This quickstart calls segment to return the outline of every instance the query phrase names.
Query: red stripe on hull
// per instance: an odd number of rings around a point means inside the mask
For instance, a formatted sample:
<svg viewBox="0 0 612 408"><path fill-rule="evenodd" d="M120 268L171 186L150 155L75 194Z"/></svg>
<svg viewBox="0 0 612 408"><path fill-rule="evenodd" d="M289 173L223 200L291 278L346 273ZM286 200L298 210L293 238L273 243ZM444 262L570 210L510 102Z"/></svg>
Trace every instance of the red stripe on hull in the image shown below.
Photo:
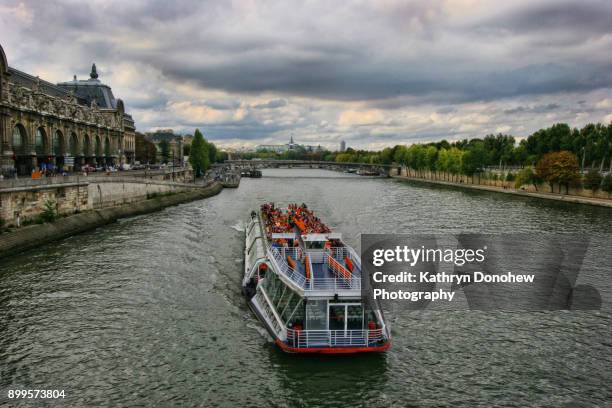
<svg viewBox="0 0 612 408"><path fill-rule="evenodd" d="M308 353L331 354L348 354L352 353L375 352L379 352L386 351L391 345L390 341L381 346L371 347L328 347L306 348L298 348L289 346L276 337L275 342L283 351L291 353Z"/></svg>

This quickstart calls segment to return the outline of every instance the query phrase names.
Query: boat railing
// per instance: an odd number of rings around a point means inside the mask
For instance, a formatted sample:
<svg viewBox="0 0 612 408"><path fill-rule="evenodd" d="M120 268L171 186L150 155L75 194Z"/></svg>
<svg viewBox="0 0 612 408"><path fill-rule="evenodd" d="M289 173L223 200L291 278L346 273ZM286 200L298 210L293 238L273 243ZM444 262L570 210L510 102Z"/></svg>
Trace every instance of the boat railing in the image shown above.
<svg viewBox="0 0 612 408"><path fill-rule="evenodd" d="M272 306L271 307L272 303L267 294L264 290L260 288L257 292L255 297L257 301L261 307L261 309L271 324L275 332L279 335L286 335L286 328L282 320L278 314Z"/></svg>
<svg viewBox="0 0 612 408"><path fill-rule="evenodd" d="M297 247L281 247L279 248L275 248L280 252L281 252L283 258L286 259L288 255L289 256L290 256L295 260L301 259L302 255L302 251L301 248Z"/></svg>
<svg viewBox="0 0 612 408"><path fill-rule="evenodd" d="M268 256L272 262L275 269L286 277L294 282L298 286L306 291L332 291L337 292L340 290L361 290L361 280L360 276L353 275L336 261L332 261L337 269L336 273L337 277L327 278L323 278L311 276L308 280L304 274L289 266L283 253L282 248L276 248L268 247ZM328 254L325 254L325 263L327 264L331 258ZM344 272L340 272L342 269Z"/></svg>
<svg viewBox="0 0 612 408"><path fill-rule="evenodd" d="M346 279L337 277L333 278L317 278L312 280L308 282L308 290L329 291L333 291L336 293L341 290L361 290L361 278L355 277L354 276L350 279Z"/></svg>
<svg viewBox="0 0 612 408"><path fill-rule="evenodd" d="M361 269L361 261L359 257L356 253L354 249L350 247L333 247L328 249L329 252L336 260L341 261L345 258L349 258L357 266L360 271Z"/></svg>
<svg viewBox="0 0 612 408"><path fill-rule="evenodd" d="M328 347L370 347L379 346L381 342L385 340L383 332L384 328L369 330L297 330L287 328L287 343L290 347L299 348Z"/></svg>
<svg viewBox="0 0 612 408"><path fill-rule="evenodd" d="M337 278L341 279L346 282L351 282L353 278L352 272L350 271L337 260L328 254L325 254L324 262L328 267L329 269L333 271Z"/></svg>
<svg viewBox="0 0 612 408"><path fill-rule="evenodd" d="M283 257L278 248L268 248L268 258L272 261L273 265L278 272L284 275L291 280L301 288L304 289L306 288L306 277L298 271L289 266L286 261L286 257Z"/></svg>

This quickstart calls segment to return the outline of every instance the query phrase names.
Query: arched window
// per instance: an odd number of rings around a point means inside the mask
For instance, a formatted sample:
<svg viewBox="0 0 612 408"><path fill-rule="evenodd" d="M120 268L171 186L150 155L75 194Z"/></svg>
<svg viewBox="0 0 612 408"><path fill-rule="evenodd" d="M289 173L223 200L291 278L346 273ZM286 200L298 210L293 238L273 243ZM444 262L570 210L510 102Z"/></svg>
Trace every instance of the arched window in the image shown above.
<svg viewBox="0 0 612 408"><path fill-rule="evenodd" d="M53 137L53 151L56 157L57 156L63 156L63 137L62 133L58 130L59 131L56 131Z"/></svg>
<svg viewBox="0 0 612 408"><path fill-rule="evenodd" d="M36 132L35 141L35 147L37 155L44 155L46 150L46 140L45 133L43 128L38 128Z"/></svg>
<svg viewBox="0 0 612 408"><path fill-rule="evenodd" d="M95 153L97 157L103 156L102 155L101 144L100 137L98 136L96 136L95 143Z"/></svg>
<svg viewBox="0 0 612 408"><path fill-rule="evenodd" d="M72 157L78 156L78 139L76 134L74 133L71 134L70 143L70 153Z"/></svg>
<svg viewBox="0 0 612 408"><path fill-rule="evenodd" d="M104 153L107 157L111 155L110 150L110 141L108 135L105 139L104 149Z"/></svg>
<svg viewBox="0 0 612 408"><path fill-rule="evenodd" d="M13 150L16 155L21 155L24 153L26 136L25 130L22 125L15 125L13 132L13 136L12 140Z"/></svg>
<svg viewBox="0 0 612 408"><path fill-rule="evenodd" d="M84 155L87 156L91 156L91 143L90 139L88 135L84 135L83 141L84 143Z"/></svg>

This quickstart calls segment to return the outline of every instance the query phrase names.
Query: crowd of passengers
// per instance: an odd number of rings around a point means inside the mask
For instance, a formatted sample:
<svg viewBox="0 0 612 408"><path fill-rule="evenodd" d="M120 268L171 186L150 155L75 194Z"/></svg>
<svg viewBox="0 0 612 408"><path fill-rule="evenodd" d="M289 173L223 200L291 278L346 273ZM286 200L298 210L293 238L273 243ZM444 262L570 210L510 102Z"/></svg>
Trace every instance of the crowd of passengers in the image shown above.
<svg viewBox="0 0 612 408"><path fill-rule="evenodd" d="M280 208L276 207L274 203L267 203L260 206L263 216L267 235L269 236L273 233L279 233L292 232L295 226L298 226L303 234L318 233L329 233L330 229L303 203L301 205L295 204L290 204L286 213Z"/></svg>

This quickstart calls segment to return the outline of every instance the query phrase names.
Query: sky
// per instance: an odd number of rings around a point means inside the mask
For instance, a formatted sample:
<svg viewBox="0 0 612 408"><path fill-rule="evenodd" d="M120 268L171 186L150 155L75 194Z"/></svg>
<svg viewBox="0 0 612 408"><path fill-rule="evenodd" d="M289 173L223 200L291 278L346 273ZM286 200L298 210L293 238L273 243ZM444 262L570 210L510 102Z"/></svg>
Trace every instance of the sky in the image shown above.
<svg viewBox="0 0 612 408"><path fill-rule="evenodd" d="M590 122L612 122L612 0L508 0L503 2L467 0L285 1L122 0L118 1L1 1L0 6L0 42L11 66L53 82L87 78L93 61L101 78L125 104L141 132L170 127L182 134L199 128L207 138L224 147L250 147L260 144L286 143L292 135L296 142L336 149L342 139L353 148L379 149L390 145L480 137L501 132L524 138L538 129L562 121L578 128Z"/></svg>

